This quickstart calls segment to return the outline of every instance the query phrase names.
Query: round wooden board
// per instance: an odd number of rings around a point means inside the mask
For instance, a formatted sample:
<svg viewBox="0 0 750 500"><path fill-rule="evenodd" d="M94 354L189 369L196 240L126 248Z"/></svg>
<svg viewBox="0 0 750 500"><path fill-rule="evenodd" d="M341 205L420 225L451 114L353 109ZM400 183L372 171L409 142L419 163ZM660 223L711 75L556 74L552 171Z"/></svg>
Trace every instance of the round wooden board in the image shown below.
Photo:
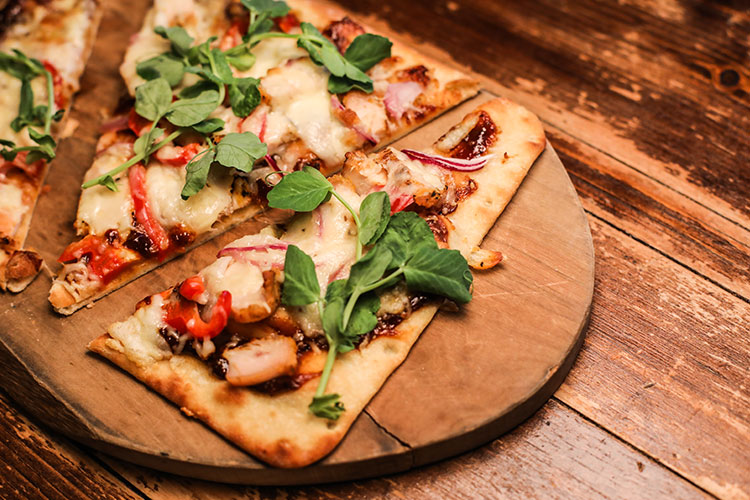
<svg viewBox="0 0 750 500"><path fill-rule="evenodd" d="M422 335L408 357L361 414L341 444L324 460L303 469L286 470L266 467L200 423L181 415L179 409L123 372L86 351L86 344L104 331L108 325L129 315L138 299L161 290L201 269L215 258L217 249L243 234L258 229L259 223L247 222L107 296L93 307L64 318L53 314L46 301L50 280L41 276L21 295L0 294L0 359L5 369L1 385L16 401L49 426L98 449L133 462L169 472L217 481L259 484L299 484L347 480L396 472L454 455L491 440L517 425L540 407L558 387L569 370L582 341L592 297L594 277L593 247L585 215L564 168L549 145L484 243L485 247L503 251L506 263L490 271L476 273L474 299L461 313L440 313ZM53 262L72 237L80 180L92 157L102 112L113 108L123 85L113 75L122 55L110 49L125 46L122 38L135 31L140 19L127 16L116 3L106 14L90 65L72 117L81 123L75 138L63 142L47 181L54 189L40 199L27 245L38 249L47 262ZM425 147L472 108L493 96L486 92L396 143L404 147ZM108 20L131 25L108 30Z"/></svg>

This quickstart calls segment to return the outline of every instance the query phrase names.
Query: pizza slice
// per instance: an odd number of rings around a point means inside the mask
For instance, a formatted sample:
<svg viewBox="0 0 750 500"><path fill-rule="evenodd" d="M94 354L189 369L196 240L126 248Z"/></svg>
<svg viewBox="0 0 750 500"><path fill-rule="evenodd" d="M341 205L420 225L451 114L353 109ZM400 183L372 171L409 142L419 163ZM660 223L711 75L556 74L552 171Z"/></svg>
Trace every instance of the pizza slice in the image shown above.
<svg viewBox="0 0 750 500"><path fill-rule="evenodd" d="M340 442L353 421L400 363L446 298L460 304L470 301L472 277L466 262L476 269L487 269L501 260L500 253L477 248L514 193L546 143L541 124L533 114L503 98L484 103L439 139L428 152L387 148L370 156L359 152L349 153L342 173L327 180L313 168L287 174L268 194L270 206L296 209L298 213L289 223L238 239L221 250L215 262L173 288L142 300L131 318L113 325L89 346L245 450L275 467L301 467L324 457Z"/></svg>
<svg viewBox="0 0 750 500"><path fill-rule="evenodd" d="M99 141L97 157L86 176L75 224L81 240L71 244L60 257L62 267L50 290L50 302L59 313L69 314L177 254L260 212L265 205L266 177L276 171L292 171L310 164L328 176L340 170L347 152L384 144L476 93L478 84L460 73L374 33L347 17L344 11L324 3L297 0L289 2L203 0L194 2L157 1L127 52L121 72L135 100L131 111L112 120Z"/></svg>
<svg viewBox="0 0 750 500"><path fill-rule="evenodd" d="M0 289L19 293L33 280L41 268L42 260L33 250L23 249L35 205L50 162L54 158L56 142L63 132L63 120L69 109L92 45L99 19L98 1L94 0L11 1L3 2L0 11L0 118L0 143L2 147L0 163Z"/></svg>

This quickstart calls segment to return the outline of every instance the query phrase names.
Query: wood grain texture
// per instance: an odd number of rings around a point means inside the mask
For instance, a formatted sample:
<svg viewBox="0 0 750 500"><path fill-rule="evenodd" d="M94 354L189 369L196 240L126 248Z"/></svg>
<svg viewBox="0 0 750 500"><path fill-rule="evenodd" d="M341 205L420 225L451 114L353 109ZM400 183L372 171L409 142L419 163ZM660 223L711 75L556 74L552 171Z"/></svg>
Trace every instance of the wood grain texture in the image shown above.
<svg viewBox="0 0 750 500"><path fill-rule="evenodd" d="M48 499L95 498L105 500L130 500L139 498L115 476L78 448L58 436L51 437L15 409L5 394L0 393L0 417L2 421L0 432L0 498L7 499L31 498Z"/></svg>
<svg viewBox="0 0 750 500"><path fill-rule="evenodd" d="M372 0L356 0L346 3L356 11L384 18L394 29L409 33L417 39L433 41L457 60L499 83L498 92L527 106L548 123L565 130L580 141L598 148L663 184L690 197L738 225L749 228L750 202L747 195L750 173L738 160L749 157L750 149L747 132L750 128L750 95L743 91L730 91L714 83L723 68L748 67L747 37L750 33L750 21L740 4L733 8L722 2L691 2L684 0L601 2L594 0L565 1L535 0L526 2L466 0L436 3L425 0L411 1L408 9L394 7L391 3ZM416 24L413 19L431 19Z"/></svg>
<svg viewBox="0 0 750 500"><path fill-rule="evenodd" d="M404 474L366 481L304 488L231 487L154 473L146 469L104 458L115 469L152 500L176 500L188 497L198 500L216 499L297 500L313 498L342 499L398 499L437 498L473 499L520 498L622 498L625 491L630 499L676 498L687 499L709 498L703 492L683 480L677 479L657 463L622 443L611 439L606 433L558 403L550 402L531 419L505 438L454 459Z"/></svg>
<svg viewBox="0 0 750 500"><path fill-rule="evenodd" d="M750 331L750 305L604 223L592 217L591 222L597 256L598 271L592 322L579 362L556 396L620 437L716 495L725 498L747 498L750 494Z"/></svg>

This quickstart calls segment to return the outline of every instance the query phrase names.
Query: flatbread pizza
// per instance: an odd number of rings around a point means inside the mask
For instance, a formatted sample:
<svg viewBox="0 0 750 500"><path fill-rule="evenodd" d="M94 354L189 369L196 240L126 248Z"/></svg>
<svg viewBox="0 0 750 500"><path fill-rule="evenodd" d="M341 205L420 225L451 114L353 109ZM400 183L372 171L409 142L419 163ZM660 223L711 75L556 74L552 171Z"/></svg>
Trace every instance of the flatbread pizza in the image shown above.
<svg viewBox="0 0 750 500"><path fill-rule="evenodd" d="M130 318L114 324L88 347L116 364L257 458L277 467L302 467L324 457L339 443L364 407L404 358L445 299L460 304L471 300L472 269L490 269L502 259L500 252L478 248L546 144L540 121L523 107L501 98L480 105L434 143L432 149L421 151L386 148L376 153L348 152L342 172L327 179L313 168L270 176L269 206L296 211L288 222L236 240L220 251L215 262L172 288L144 299Z"/></svg>
<svg viewBox="0 0 750 500"><path fill-rule="evenodd" d="M128 89L135 99L132 109L109 122L99 141L97 155L85 177L75 225L80 239L67 247L58 260L62 265L50 290L49 300L57 312L69 314L178 254L259 213L266 206L266 176L275 172L291 172L310 165L328 176L339 171L348 152L382 146L478 92L478 84L464 74L379 35L331 4L302 0L288 2L205 0L182 2L157 0L145 19L142 30L133 37L120 70Z"/></svg>

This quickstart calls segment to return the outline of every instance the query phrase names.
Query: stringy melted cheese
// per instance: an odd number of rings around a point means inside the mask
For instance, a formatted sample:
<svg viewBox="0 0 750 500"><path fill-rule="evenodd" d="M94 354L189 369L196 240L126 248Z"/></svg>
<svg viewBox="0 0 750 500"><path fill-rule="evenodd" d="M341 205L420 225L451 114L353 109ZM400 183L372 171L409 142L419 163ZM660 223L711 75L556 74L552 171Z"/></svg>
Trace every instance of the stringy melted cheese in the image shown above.
<svg viewBox="0 0 750 500"><path fill-rule="evenodd" d="M133 205L126 171L114 178L119 191L112 191L101 185L82 190L78 209L76 225L80 233L85 232L87 226L90 234L103 235L108 229L116 229L122 234L126 234L132 225ZM132 155L132 145L128 143L116 143L98 155L91 167L84 177L84 181L94 179L118 166L128 160Z"/></svg>
<svg viewBox="0 0 750 500"><path fill-rule="evenodd" d="M171 349L159 332L160 328L165 326L163 319L163 298L159 295L153 295L149 305L140 308L127 320L111 325L108 329L109 336L120 342L124 354L132 361L141 366L146 366L160 360L169 359L172 355ZM118 348L117 344L110 343L111 347Z"/></svg>
<svg viewBox="0 0 750 500"><path fill-rule="evenodd" d="M297 134L313 152L329 166L337 166L343 162L345 153L351 149L352 131L341 123L332 113L331 96L327 90L328 72L306 58L294 61L268 72L261 84L264 91L269 98L272 109L286 116L293 126Z"/></svg>
<svg viewBox="0 0 750 500"><path fill-rule="evenodd" d="M185 183L186 171L184 167L176 167L155 163L153 159L146 171L146 184L147 196L152 214L164 228L169 228L181 225L197 233L202 233L209 230L222 213L229 211L232 207L232 200L231 193L232 175L225 169L211 169L206 186L200 192L186 200L182 200L180 195Z"/></svg>

